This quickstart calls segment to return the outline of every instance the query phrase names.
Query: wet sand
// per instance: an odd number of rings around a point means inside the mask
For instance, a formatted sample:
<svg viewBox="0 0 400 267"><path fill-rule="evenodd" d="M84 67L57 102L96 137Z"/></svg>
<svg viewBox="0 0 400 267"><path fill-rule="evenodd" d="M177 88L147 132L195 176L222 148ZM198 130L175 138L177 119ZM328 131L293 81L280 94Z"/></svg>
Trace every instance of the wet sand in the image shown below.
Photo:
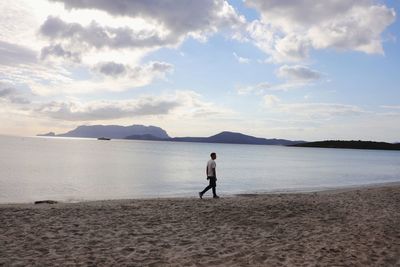
<svg viewBox="0 0 400 267"><path fill-rule="evenodd" d="M69 265L128 266L400 266L400 185L395 185L314 193L291 194L246 195L217 199L205 198L201 200L196 198L100 201L95 202L47 204L38 205L28 204L0 205L0 266L25 266L29 265L44 266Z"/></svg>

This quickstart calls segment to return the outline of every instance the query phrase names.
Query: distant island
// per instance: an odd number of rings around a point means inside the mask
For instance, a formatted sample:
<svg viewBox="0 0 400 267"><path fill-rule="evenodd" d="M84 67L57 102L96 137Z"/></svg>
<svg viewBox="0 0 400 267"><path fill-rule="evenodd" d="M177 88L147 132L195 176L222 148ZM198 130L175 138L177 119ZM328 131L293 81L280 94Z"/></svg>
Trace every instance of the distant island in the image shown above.
<svg viewBox="0 0 400 267"><path fill-rule="evenodd" d="M170 137L164 129L155 126L133 125L129 126L109 125L82 125L75 129L62 134L55 134L53 131L45 134L40 134L37 136L58 137L68 137L91 138L95 138L99 140L122 139L131 140L161 141L180 142L215 143L238 144L265 145L279 145L284 146L307 147L332 148L359 149L400 150L400 143L391 143L368 141L353 141L333 140L319 141L315 142L295 141L290 140L273 138L271 139L256 137L236 132L224 131L208 137Z"/></svg>
<svg viewBox="0 0 400 267"><path fill-rule="evenodd" d="M353 141L331 140L325 140L327 141L307 142L289 145L291 146L302 147L306 147L329 148L333 148L356 149L363 149L384 150L400 150L400 143L373 142L375 141L363 141L359 140L357 141L351 140Z"/></svg>
<svg viewBox="0 0 400 267"><path fill-rule="evenodd" d="M140 135L142 136L135 135L127 136L126 139L137 140L167 141L182 142L187 142L210 143L216 143L239 144L266 145L289 145L298 144L304 141L293 141L282 139L270 139L254 137L252 136L234 132L225 131L218 134L208 137L185 137L165 138L161 138L149 135Z"/></svg>
<svg viewBox="0 0 400 267"><path fill-rule="evenodd" d="M265 145L291 145L300 143L304 141L294 141L282 139L272 139L260 138L240 133L225 131L209 137L170 137L164 129L154 126L134 125L130 126L108 125L96 125L88 126L84 125L78 127L75 129L63 134L56 134L52 132L45 134L40 134L37 136L64 137L95 138L118 139L138 140L161 141L188 142L213 143L242 144Z"/></svg>
<svg viewBox="0 0 400 267"><path fill-rule="evenodd" d="M160 138L170 138L166 131L159 127L154 126L134 125L129 126L109 125L92 125L88 126L86 125L82 125L73 130L60 134L56 134L52 132L45 134L39 134L38 136L66 137L92 138L100 138L119 139L123 139L130 135L151 135Z"/></svg>

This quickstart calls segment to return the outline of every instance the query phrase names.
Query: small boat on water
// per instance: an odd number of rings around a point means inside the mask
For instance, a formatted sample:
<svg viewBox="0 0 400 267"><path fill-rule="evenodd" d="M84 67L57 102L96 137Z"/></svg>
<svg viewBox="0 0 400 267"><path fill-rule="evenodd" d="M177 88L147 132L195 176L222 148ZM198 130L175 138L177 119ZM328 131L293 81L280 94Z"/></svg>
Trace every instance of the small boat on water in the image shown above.
<svg viewBox="0 0 400 267"><path fill-rule="evenodd" d="M102 137L100 137L96 139L100 140L112 140L110 138Z"/></svg>

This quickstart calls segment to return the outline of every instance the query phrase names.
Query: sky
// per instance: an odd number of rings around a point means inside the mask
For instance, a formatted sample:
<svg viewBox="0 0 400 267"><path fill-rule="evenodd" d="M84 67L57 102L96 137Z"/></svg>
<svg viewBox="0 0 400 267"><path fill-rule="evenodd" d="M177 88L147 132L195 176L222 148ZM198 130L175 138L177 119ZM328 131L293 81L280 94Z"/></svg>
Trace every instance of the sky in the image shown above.
<svg viewBox="0 0 400 267"><path fill-rule="evenodd" d="M400 1L348 0L244 0L112 0L15 0L0 2L0 135L28 136L49 132L63 133L81 125L128 125L137 124L160 126L171 136L208 136L224 131L233 131L260 137L310 141L331 139L400 142L400 25L398 19Z"/></svg>

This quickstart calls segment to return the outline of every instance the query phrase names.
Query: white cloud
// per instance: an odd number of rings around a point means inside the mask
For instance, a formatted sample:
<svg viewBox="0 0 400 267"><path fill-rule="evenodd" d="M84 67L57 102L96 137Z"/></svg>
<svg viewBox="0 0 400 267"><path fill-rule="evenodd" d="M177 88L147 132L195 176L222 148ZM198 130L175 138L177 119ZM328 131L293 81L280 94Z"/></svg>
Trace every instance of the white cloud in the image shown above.
<svg viewBox="0 0 400 267"><path fill-rule="evenodd" d="M400 109L400 105L382 105L381 108L390 109L396 109L394 110Z"/></svg>
<svg viewBox="0 0 400 267"><path fill-rule="evenodd" d="M229 117L236 114L235 112L216 103L205 101L201 95L195 92L191 91L177 91L175 97L182 105L175 110L175 114L178 118L189 119L195 118L198 119L205 118L222 119L227 116Z"/></svg>
<svg viewBox="0 0 400 267"><path fill-rule="evenodd" d="M244 95L251 94L260 95L264 94L269 91L286 91L290 89L298 88L313 84L321 79L323 75L321 73L306 66L300 65L295 65L291 66L287 65L282 65L276 72L277 76L285 80L284 82L280 83L273 84L266 82L259 83L255 85L245 86L239 86L236 90L239 95Z"/></svg>
<svg viewBox="0 0 400 267"><path fill-rule="evenodd" d="M248 58L246 58L239 56L234 52L233 51L233 55L238 62L242 64L246 64L250 63L250 59Z"/></svg>
<svg viewBox="0 0 400 267"><path fill-rule="evenodd" d="M41 106L35 111L50 118L69 121L85 121L108 120L137 116L156 115L164 115L170 112L174 108L180 104L173 101L158 99L151 97L147 97L136 100L126 101L96 101L85 103L81 103L77 101L55 101L41 105Z"/></svg>
<svg viewBox="0 0 400 267"><path fill-rule="evenodd" d="M0 80L4 82L8 82L14 84L23 85L32 89L32 87L40 85L44 87L47 86L49 90L53 90L52 94L57 94L56 88L52 88L52 85L59 84L71 83L74 81L70 77L71 73L64 68L57 65L31 64L25 64L19 63L18 65L12 66L0 65Z"/></svg>
<svg viewBox="0 0 400 267"><path fill-rule="evenodd" d="M395 14L394 10L380 5L371 5L359 6L355 5L349 10L344 18L340 20L323 21L322 25L315 26L310 29L308 34L314 48L319 49L330 48L330 47L342 50L352 50L364 52L370 54L382 54L384 53L382 45L381 35L388 26L394 22L395 18Z"/></svg>
<svg viewBox="0 0 400 267"><path fill-rule="evenodd" d="M144 95L134 99L126 100L104 101L93 101L84 103L78 100L54 101L42 104L37 104L33 111L34 112L54 119L68 121L82 121L111 120L123 118L131 118L141 116L169 116L186 118L193 117L200 117L217 116L225 114L231 114L231 111L218 106L213 103L203 101L201 96L191 91L178 91L176 92L157 96L153 95Z"/></svg>
<svg viewBox="0 0 400 267"><path fill-rule="evenodd" d="M35 94L43 96L57 95L61 94L68 95L72 95L87 94L99 92L120 92L148 85L158 79L164 79L168 73L173 72L173 66L164 62L150 62L146 64L138 66L133 66L125 65L113 62L100 62L92 68L94 76L89 79L81 80L75 80L71 78L66 80L54 80L50 83L41 81L41 80L29 83L31 89Z"/></svg>
<svg viewBox="0 0 400 267"><path fill-rule="evenodd" d="M281 100L277 97L274 95L266 95L263 97L265 105L268 107L272 107L277 105Z"/></svg>
<svg viewBox="0 0 400 267"><path fill-rule="evenodd" d="M0 17L0 23L1 27L0 36L0 40L4 42L27 46L31 49L36 47L35 29L36 31L37 21L33 13L33 9L28 5L29 1L17 0L11 1L0 1L0 9L2 14ZM33 39L35 42L32 42Z"/></svg>
<svg viewBox="0 0 400 267"><path fill-rule="evenodd" d="M274 106L265 106L272 111L276 112L281 113L291 114L291 116L296 117L296 116L315 120L327 120L331 119L335 117L344 117L365 114L370 112L366 111L359 107L354 105L339 104L333 103L279 103L275 102Z"/></svg>
<svg viewBox="0 0 400 267"><path fill-rule="evenodd" d="M239 86L236 90L239 95L243 95L252 94L259 95L263 94L267 91L273 90L277 90L275 86L275 85L266 82L262 82L253 86Z"/></svg>
<svg viewBox="0 0 400 267"><path fill-rule="evenodd" d="M256 46L266 53L271 56L270 60L277 63L286 62L298 62L307 58L310 49L321 49L332 48L340 50L351 50L364 52L370 54L383 54L381 35L388 26L394 22L396 14L394 10L373 0L328 0L321 2L316 2L312 0L288 1L262 0L247 0L246 4L260 12L262 20L255 20L248 26L249 38L253 40Z"/></svg>

